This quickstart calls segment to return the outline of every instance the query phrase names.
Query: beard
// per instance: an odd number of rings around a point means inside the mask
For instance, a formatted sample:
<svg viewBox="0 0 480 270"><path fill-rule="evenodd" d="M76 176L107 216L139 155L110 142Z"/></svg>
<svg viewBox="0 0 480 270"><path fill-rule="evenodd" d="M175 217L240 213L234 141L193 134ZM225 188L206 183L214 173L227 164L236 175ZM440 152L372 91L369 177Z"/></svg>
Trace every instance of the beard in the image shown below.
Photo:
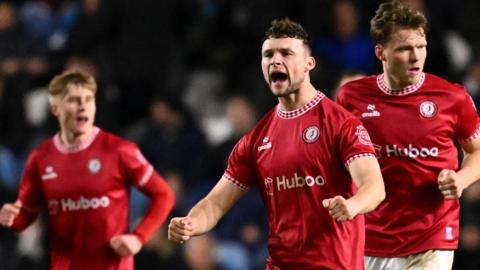
<svg viewBox="0 0 480 270"><path fill-rule="evenodd" d="M302 84L303 80L299 80L301 81L293 82L287 86L288 87L284 90L278 90L273 88L271 84L270 85L271 90L273 95L278 98L283 97L285 97L291 94L295 94L299 92L300 86Z"/></svg>

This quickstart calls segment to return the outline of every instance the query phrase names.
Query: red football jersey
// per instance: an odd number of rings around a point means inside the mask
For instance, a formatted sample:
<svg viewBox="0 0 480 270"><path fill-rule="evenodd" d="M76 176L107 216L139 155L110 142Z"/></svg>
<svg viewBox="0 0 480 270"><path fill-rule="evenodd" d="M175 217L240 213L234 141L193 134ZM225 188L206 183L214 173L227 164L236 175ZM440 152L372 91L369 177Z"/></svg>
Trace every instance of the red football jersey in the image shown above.
<svg viewBox="0 0 480 270"><path fill-rule="evenodd" d="M91 269L120 270L133 269L133 256L121 257L115 254L108 241L115 235L128 233L129 186L141 187L150 179L153 172L152 166L145 160L135 144L99 129L95 127L91 137L79 147L72 149L65 148L60 142L58 134L44 142L32 152L28 159L20 187L19 199L26 208L37 209L43 206L48 207L48 223L50 235L51 254L51 269L58 270L77 270Z"/></svg>
<svg viewBox="0 0 480 270"><path fill-rule="evenodd" d="M361 120L369 132L377 152L386 188L386 198L376 210L366 215L366 255L387 257L404 256L432 249L456 249L458 240L459 208L459 200L445 200L438 188L437 180L439 172L443 169L458 170L456 140L471 141L480 135L478 115L471 99L464 88L431 74L422 74L418 83L401 90L393 91L387 87L383 75L371 76L348 83L340 90L337 101Z"/></svg>
<svg viewBox="0 0 480 270"><path fill-rule="evenodd" d="M273 109L246 135L238 142L230 156L224 176L239 187L246 190L257 184L267 210L269 223L269 238L268 243L270 255L267 262L268 269L335 269L363 269L364 233L364 220L362 215L343 223L336 222L322 206L322 200L339 195L349 198L355 193L357 189L346 168L355 158L375 155L368 134L359 120L319 92L307 105L294 111L286 112L279 110L279 106Z"/></svg>

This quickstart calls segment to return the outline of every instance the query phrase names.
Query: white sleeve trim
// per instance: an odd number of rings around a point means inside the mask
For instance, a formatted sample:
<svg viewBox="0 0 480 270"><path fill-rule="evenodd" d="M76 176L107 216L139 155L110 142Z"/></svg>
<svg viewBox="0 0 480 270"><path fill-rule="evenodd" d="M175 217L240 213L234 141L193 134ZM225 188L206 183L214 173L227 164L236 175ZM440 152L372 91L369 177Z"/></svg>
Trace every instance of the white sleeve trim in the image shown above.
<svg viewBox="0 0 480 270"><path fill-rule="evenodd" d="M248 187L241 183L231 176L229 174L225 173L224 174L223 176L229 181L233 184L237 186L244 191L248 191L249 189Z"/></svg>
<svg viewBox="0 0 480 270"><path fill-rule="evenodd" d="M372 153L363 153L359 154L355 154L357 155L352 156L345 162L345 166L348 168L353 161L360 158L367 157L372 157L376 158L376 155Z"/></svg>
<svg viewBox="0 0 480 270"><path fill-rule="evenodd" d="M153 171L153 167L150 165L145 173L141 179L138 184L138 186L142 187L150 180L154 170Z"/></svg>
<svg viewBox="0 0 480 270"><path fill-rule="evenodd" d="M469 143L473 141L479 137L480 135L480 124L475 131L471 136L464 140L462 141Z"/></svg>

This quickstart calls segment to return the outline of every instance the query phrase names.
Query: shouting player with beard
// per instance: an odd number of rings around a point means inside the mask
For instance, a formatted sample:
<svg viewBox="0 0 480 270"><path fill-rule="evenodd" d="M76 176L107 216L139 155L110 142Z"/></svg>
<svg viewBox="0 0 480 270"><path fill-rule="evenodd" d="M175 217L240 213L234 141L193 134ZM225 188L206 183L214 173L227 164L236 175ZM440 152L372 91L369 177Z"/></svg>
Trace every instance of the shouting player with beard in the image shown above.
<svg viewBox="0 0 480 270"><path fill-rule="evenodd" d="M378 154L386 189L387 199L373 212L366 215L366 270L395 269L429 269L442 270L451 269L453 260L453 250L457 248L459 219L459 198L465 188L480 178L480 134L479 119L473 102L465 89L461 86L447 81L437 76L423 72L427 51L426 28L427 20L423 14L398 1L381 4L371 22L371 32L375 45L375 52L383 67L383 73L347 83L340 91L337 102L360 118L370 134ZM461 167L458 166L456 143L457 139L465 154Z"/></svg>
<svg viewBox="0 0 480 270"><path fill-rule="evenodd" d="M266 33L261 52L263 76L279 102L260 122L239 141L233 150L222 178L206 197L193 207L187 216L174 218L170 221L168 238L181 243L194 236L208 232L240 197L255 185L259 190L268 213L269 231L267 269L363 269L364 219L362 214L373 210L383 199L385 195L381 174L369 136L358 119L327 98L310 83L309 73L315 66L315 61L311 54L308 35L300 25L287 19L274 21Z"/></svg>
<svg viewBox="0 0 480 270"><path fill-rule="evenodd" d="M18 231L23 230L35 220L41 208L48 210L48 226L50 237L50 254L51 270L81 270L85 269L126 270L133 269L133 257L166 218L174 203L173 193L162 178L145 159L135 144L100 129L93 124L96 110L95 97L97 87L94 78L79 72L66 72L53 78L48 88L51 111L58 120L61 130L53 137L40 144L29 156L24 171L17 201L12 204L5 204L0 211L0 224ZM128 223L129 191L130 187L138 188L152 200L146 215L133 232L129 232Z"/></svg>

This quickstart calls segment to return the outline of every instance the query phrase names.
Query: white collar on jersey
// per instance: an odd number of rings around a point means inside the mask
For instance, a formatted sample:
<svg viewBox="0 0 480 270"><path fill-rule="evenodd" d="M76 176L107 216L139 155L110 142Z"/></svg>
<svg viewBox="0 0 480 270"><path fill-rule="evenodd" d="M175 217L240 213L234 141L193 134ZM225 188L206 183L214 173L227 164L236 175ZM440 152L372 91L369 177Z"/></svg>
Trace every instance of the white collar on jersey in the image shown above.
<svg viewBox="0 0 480 270"><path fill-rule="evenodd" d="M81 151L85 149L90 146L96 137L100 130L98 127L94 126L92 131L90 135L82 142L78 144L72 145L64 145L61 141L60 136L60 132L55 135L53 139L54 144L57 149L58 150L62 153L73 153Z"/></svg>
<svg viewBox="0 0 480 270"><path fill-rule="evenodd" d="M308 103L301 107L292 111L285 111L281 110L279 105L277 105L277 114L280 118L289 119L298 117L302 115L308 111L320 102L325 96L322 92L318 91L317 90L317 94Z"/></svg>
<svg viewBox="0 0 480 270"><path fill-rule="evenodd" d="M417 83L413 85L410 85L404 88L396 90L391 89L387 84L385 80L385 76L384 73L381 74L377 76L377 84L380 89L381 90L385 93L389 95L400 96L415 92L416 91L421 87L425 80L425 73L422 72Z"/></svg>

